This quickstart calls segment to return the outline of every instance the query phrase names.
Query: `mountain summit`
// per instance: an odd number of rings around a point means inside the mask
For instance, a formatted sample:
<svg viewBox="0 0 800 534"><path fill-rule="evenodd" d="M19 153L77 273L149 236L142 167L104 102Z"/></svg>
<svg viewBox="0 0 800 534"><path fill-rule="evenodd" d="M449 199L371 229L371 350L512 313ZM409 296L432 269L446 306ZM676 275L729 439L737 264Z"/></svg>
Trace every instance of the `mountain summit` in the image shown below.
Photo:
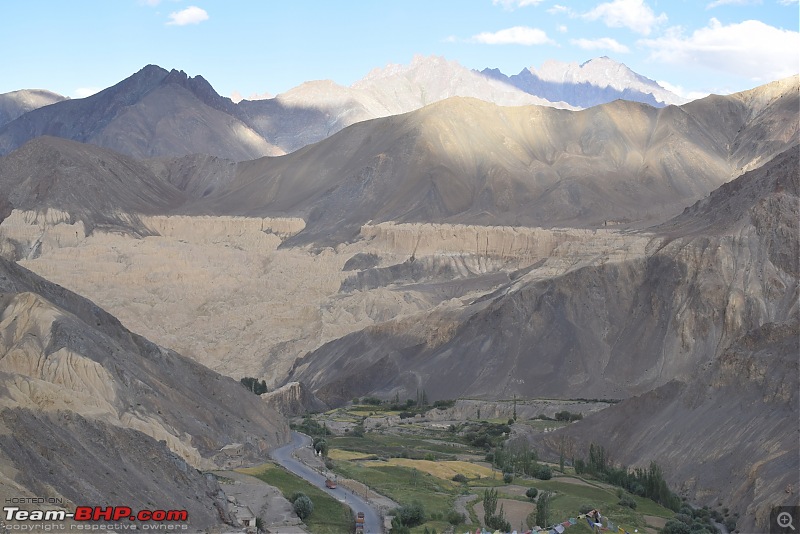
<svg viewBox="0 0 800 534"><path fill-rule="evenodd" d="M182 71L168 71L156 65L148 65L128 78L92 96L82 99L67 100L34 110L19 117L0 128L0 154L7 154L35 137L50 135L98 145L134 157L178 156L199 153L241 160L282 153L235 116L237 109L231 101L217 94L208 82L200 76L192 78Z"/></svg>
<svg viewBox="0 0 800 534"><path fill-rule="evenodd" d="M625 65L604 56L581 63L565 63L553 60L546 61L538 71L534 66L522 70L519 74L508 77L496 69L483 69L482 74L507 83L529 93L551 101L562 101L574 106L584 108L602 104L617 99L630 100L649 104L658 107L684 104L686 100L663 88L656 82L636 73Z"/></svg>

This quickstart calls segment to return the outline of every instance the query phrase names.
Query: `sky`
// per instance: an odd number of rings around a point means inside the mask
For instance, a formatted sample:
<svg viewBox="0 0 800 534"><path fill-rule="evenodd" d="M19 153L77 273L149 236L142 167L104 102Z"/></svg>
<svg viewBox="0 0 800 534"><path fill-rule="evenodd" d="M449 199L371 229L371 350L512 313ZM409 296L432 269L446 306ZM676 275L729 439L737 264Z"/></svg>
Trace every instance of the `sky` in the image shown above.
<svg viewBox="0 0 800 534"><path fill-rule="evenodd" d="M581 63L604 54L686 98L740 91L800 72L799 0L287 0L6 0L0 3L0 66L0 93L23 89L47 89L72 98L82 98L125 79L148 64L184 71L191 76L203 75L222 96L276 95L309 80L329 79L345 86L353 83L373 69L392 64L408 64L415 54L441 56L473 69L498 68L508 76L551 60Z"/></svg>

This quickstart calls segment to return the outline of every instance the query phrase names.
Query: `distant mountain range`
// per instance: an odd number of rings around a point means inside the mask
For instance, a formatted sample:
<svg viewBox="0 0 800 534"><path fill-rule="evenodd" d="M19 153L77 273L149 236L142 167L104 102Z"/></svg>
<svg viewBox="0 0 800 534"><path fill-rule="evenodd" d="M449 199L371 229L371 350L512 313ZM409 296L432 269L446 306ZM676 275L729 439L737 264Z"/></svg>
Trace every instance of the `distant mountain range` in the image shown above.
<svg viewBox="0 0 800 534"><path fill-rule="evenodd" d="M549 62L537 75L529 68L510 78L497 71L476 72L444 58L416 56L409 65L391 65L374 71L348 88L329 81L311 81L270 99L235 102L218 94L202 76L190 77L181 71L168 71L152 64L119 83L88 98L65 100L57 95L22 91L0 95L0 155L6 154L37 136L50 135L98 145L135 157L181 156L200 153L238 161L291 152L324 139L350 125L370 119L405 113L454 96L470 97L503 106L539 105L567 109L576 109L623 98L658 106L682 102L680 98L608 58L593 59L581 66Z"/></svg>
<svg viewBox="0 0 800 534"><path fill-rule="evenodd" d="M577 108L586 108L620 99L646 103L656 107L662 107L666 105L680 105L688 101L662 87L656 82L632 71L625 65L604 56L581 64L546 61L538 71L534 66L524 69L517 75L507 76L496 69L483 69L482 74L512 85L528 93L552 101L562 101Z"/></svg>

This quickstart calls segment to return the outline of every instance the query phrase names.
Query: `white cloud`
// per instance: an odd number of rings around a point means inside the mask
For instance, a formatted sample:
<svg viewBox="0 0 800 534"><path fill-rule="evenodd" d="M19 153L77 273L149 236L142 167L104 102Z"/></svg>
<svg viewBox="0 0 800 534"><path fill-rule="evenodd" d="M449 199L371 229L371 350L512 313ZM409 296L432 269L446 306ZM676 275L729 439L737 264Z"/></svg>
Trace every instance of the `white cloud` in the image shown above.
<svg viewBox="0 0 800 534"><path fill-rule="evenodd" d="M630 51L628 47L616 41L615 39L606 37L593 40L583 38L570 40L570 43L586 50L594 50L598 49L609 50L619 53L629 53Z"/></svg>
<svg viewBox="0 0 800 534"><path fill-rule="evenodd" d="M575 12L570 8L566 6L556 4L546 10L550 14L554 15L561 14L565 14L569 16L575 16Z"/></svg>
<svg viewBox="0 0 800 534"><path fill-rule="evenodd" d="M542 2L544 0L492 0L493 5L502 5L506 9L511 10L517 8L529 6L534 6Z"/></svg>
<svg viewBox="0 0 800 534"><path fill-rule="evenodd" d="M708 26L695 31L689 36L685 36L680 27L670 28L665 35L656 39L642 39L639 43L652 49L651 58L673 64L692 64L706 67L753 80L765 82L789 76L798 72L800 61L800 32L779 29L756 20L751 20L725 25L713 17Z"/></svg>
<svg viewBox="0 0 800 534"><path fill-rule="evenodd" d="M644 35L649 35L654 27L667 21L667 16L664 12L657 16L650 7L641 0L614 0L610 2L600 4L590 11L584 14L583 18L590 20L601 19L609 27L625 27L637 33Z"/></svg>
<svg viewBox="0 0 800 534"><path fill-rule="evenodd" d="M102 88L94 87L81 87L76 89L73 93L74 97L79 98L84 98L92 95L102 90Z"/></svg>
<svg viewBox="0 0 800 534"><path fill-rule="evenodd" d="M800 3L800 0L779 0L778 3L785 6L796 4Z"/></svg>
<svg viewBox="0 0 800 534"><path fill-rule="evenodd" d="M558 31L562 33L565 33L569 30L568 29L566 25L559 25L557 28Z"/></svg>
<svg viewBox="0 0 800 534"><path fill-rule="evenodd" d="M160 4L161 0L139 0L139 3L143 5L151 6L152 7L156 6Z"/></svg>
<svg viewBox="0 0 800 534"><path fill-rule="evenodd" d="M761 0L715 0L707 5L705 9L710 9L725 5L746 5L761 4Z"/></svg>
<svg viewBox="0 0 800 534"><path fill-rule="evenodd" d="M656 81L660 86L676 95L677 95L690 101L706 97L711 93L707 91L687 91L681 86L672 84L665 81ZM729 94L731 91L714 91L718 94Z"/></svg>
<svg viewBox="0 0 800 534"><path fill-rule="evenodd" d="M194 6L190 6L185 9L180 11L171 13L169 16L170 21L166 25L176 25L180 26L192 24L196 24L209 19L208 13L204 9Z"/></svg>
<svg viewBox="0 0 800 534"><path fill-rule="evenodd" d="M505 29L492 33L484 32L471 37L471 41L486 44L515 44L524 45L555 44L542 30L535 28L517 26Z"/></svg>

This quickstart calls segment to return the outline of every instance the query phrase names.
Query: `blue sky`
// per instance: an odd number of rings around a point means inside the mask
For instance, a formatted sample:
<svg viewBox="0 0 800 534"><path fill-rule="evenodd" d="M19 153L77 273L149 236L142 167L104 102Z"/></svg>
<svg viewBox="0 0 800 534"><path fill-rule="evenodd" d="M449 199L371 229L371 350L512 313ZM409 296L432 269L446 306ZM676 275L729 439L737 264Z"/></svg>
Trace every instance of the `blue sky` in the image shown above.
<svg viewBox="0 0 800 534"><path fill-rule="evenodd" d="M444 56L469 68L495 67L510 75L550 59L579 63L604 54L655 80L662 81L685 96L732 92L746 89L800 71L800 44L798 0L387 0L383 1L287 0L7 0L0 5L2 59L0 93L27 88L45 88L75 98L112 85L151 63L205 77L221 95L277 94L310 79L330 79L347 86L376 68L392 63L408 64L415 54Z"/></svg>

